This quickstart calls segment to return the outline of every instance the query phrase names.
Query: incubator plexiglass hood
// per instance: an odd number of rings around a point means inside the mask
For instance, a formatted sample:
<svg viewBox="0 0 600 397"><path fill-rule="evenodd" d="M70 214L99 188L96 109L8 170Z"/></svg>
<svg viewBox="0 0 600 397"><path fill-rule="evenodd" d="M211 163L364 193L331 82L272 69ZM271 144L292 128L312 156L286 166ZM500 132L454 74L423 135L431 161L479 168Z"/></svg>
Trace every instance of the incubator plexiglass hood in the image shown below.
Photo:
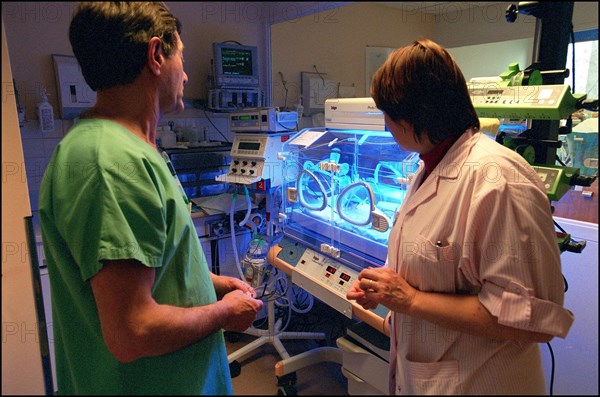
<svg viewBox="0 0 600 397"><path fill-rule="evenodd" d="M358 270L367 266L380 266L384 264L387 254L387 243L395 213L404 199L411 175L418 169L418 153L403 151L388 131L379 131L352 129L309 128L299 132L284 145L282 155L284 162L284 175L282 212L284 220L283 230L286 236L353 267Z"/></svg>

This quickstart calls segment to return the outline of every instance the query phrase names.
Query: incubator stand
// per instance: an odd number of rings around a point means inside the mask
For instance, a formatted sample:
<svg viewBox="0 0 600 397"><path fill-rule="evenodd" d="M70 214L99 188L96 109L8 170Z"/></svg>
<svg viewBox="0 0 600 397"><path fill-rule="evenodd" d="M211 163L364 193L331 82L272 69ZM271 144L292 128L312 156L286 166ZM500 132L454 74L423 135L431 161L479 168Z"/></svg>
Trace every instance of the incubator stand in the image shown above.
<svg viewBox="0 0 600 397"><path fill-rule="evenodd" d="M376 311L366 310L355 302L346 299L346 294L362 269L371 266L384 266L387 254L387 243L396 211L404 199L410 180L418 167L418 154L401 150L389 131L351 130L312 128L301 131L285 144L281 156L283 160L283 198L281 218L285 237L270 250L268 259L271 264L291 277L291 281L349 318L357 318L383 334L389 335L389 330L383 324L389 311L380 304ZM290 359L276 363L276 376L282 376L324 359L319 352L310 351ZM337 358L329 357L329 361L342 362L340 351Z"/></svg>

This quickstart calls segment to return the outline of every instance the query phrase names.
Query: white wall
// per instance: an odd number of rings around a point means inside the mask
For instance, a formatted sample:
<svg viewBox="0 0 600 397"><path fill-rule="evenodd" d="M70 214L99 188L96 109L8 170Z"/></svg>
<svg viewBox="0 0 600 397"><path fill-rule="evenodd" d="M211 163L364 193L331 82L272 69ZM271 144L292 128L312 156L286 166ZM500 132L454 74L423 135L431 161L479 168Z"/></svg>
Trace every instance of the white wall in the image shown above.
<svg viewBox="0 0 600 397"><path fill-rule="evenodd" d="M20 99L25 106L26 121L21 130L25 162L23 174L27 177L34 219L37 225L37 210L39 186L53 150L73 123L69 120L59 120L57 92L51 54L73 55L68 38L68 29L75 2L2 2L2 13L5 23L7 43L11 54L10 60ZM261 59L261 79L266 81L266 33L265 26L275 11L262 3L236 2L167 2L170 9L183 22L182 38L185 45L185 67L189 80L184 91L185 98L205 98L207 89L206 82L212 56L212 42L234 40L245 44L258 46ZM183 126L196 124L200 132L207 126L209 140L232 140L232 135L228 130L226 116L209 114L210 119L199 109L188 109L183 113L163 120L161 125L172 119ZM42 85L48 89L49 101L54 108L55 130L48 133L41 133L36 113L36 104L40 101L39 93ZM224 132L224 138L218 131Z"/></svg>
<svg viewBox="0 0 600 397"><path fill-rule="evenodd" d="M300 72L315 72L314 65L320 73L324 73L328 79L334 80L344 86L356 86L356 97L363 97L369 94L365 92L365 81L366 71L365 48L369 46L398 48L411 42L416 38L431 36L433 32L433 23L423 23L418 15L406 14L400 10L373 3L361 3L347 5L289 21L277 23L271 26L271 75L273 91L273 105L283 107L285 103L285 92L280 74L280 71L287 82L288 92L287 107L297 104L300 94Z"/></svg>
<svg viewBox="0 0 600 397"><path fill-rule="evenodd" d="M58 100L51 54L73 55L68 38L68 29L75 2L2 2L2 14L5 21L8 46L11 52L11 63L14 77L25 105L27 119L32 120L37 118L35 108L40 99L39 92L42 84L48 89L49 101L57 113ZM185 67L189 80L184 92L185 98L205 98L207 91L207 77L212 56L212 43L233 40L246 45L257 45L261 56L260 69L261 79L265 81L266 60L266 26L271 10L262 3L242 2L166 2L170 9L182 22L182 39L185 45Z"/></svg>
<svg viewBox="0 0 600 397"><path fill-rule="evenodd" d="M536 17L519 14L515 23L508 23L505 19L505 11L509 5L517 3L503 2L505 3L493 3L488 6L459 11L446 15L436 16L434 40L447 47L455 58L467 80L473 77L496 76L508 69L508 63L517 62L522 70L531 64L533 55L533 40L535 32ZM598 28L598 2L575 2L572 17L574 32Z"/></svg>
<svg viewBox="0 0 600 397"><path fill-rule="evenodd" d="M508 65L515 62L519 64L519 70L523 70L532 63L533 38L527 38L501 42L485 44L471 45L461 47L447 48L457 63L467 81L475 77L490 77L497 76L508 69ZM493 62L489 62L489 54L493 54Z"/></svg>
<svg viewBox="0 0 600 397"><path fill-rule="evenodd" d="M270 85L273 90L273 105L293 107L298 101L300 94L300 72L315 72L313 65L322 73L344 86L356 86L356 97L368 96L365 87L366 73L365 50L367 46L396 48L420 38L428 37L453 51L466 77L496 76L507 69L509 63L516 62L523 69L531 64L536 21L534 17L519 15L514 23L508 23L505 18L505 11L512 2L490 2L487 6L457 11L452 2L440 3L444 14L420 14L414 5L388 7L382 3L356 2L299 18L278 22L271 26L271 57ZM598 4L594 2L574 2L573 23L575 31L598 28ZM282 82L280 71L286 81L287 95Z"/></svg>

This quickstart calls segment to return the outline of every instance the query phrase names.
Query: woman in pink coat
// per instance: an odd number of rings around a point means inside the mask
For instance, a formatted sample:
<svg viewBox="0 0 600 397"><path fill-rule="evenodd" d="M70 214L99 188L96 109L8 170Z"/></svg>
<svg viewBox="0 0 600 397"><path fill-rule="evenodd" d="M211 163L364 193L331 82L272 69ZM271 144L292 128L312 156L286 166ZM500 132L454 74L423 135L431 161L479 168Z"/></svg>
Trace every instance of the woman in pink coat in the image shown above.
<svg viewBox="0 0 600 397"><path fill-rule="evenodd" d="M479 120L471 102L464 76L451 56L444 48L429 40L421 40L393 52L374 77L371 92L377 106L384 113L385 123L402 149L419 152L422 163L396 216L389 240L386 267L364 269L346 296L369 310L381 304L391 310L390 394L546 394L539 343L550 341L555 336L565 338L574 319L573 314L563 307L564 289L560 257L549 201L539 176L521 156L479 132Z"/></svg>

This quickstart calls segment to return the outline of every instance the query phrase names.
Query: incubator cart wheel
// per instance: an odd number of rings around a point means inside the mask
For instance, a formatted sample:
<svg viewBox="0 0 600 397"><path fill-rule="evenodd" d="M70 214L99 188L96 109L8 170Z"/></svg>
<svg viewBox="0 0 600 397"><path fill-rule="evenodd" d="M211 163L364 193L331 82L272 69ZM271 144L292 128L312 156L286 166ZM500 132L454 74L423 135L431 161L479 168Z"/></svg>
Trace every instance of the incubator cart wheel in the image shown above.
<svg viewBox="0 0 600 397"><path fill-rule="evenodd" d="M297 395L297 391L294 385L296 384L297 380L296 371L291 373L277 378L278 390L278 395Z"/></svg>
<svg viewBox="0 0 600 397"><path fill-rule="evenodd" d="M241 337L241 333L234 332L230 331L228 331L224 333L226 338L228 342L233 343L235 343L239 341Z"/></svg>
<svg viewBox="0 0 600 397"><path fill-rule="evenodd" d="M297 391L295 387L290 385L286 385L288 386L279 386L277 395L283 396L288 395L292 396L297 395Z"/></svg>
<svg viewBox="0 0 600 397"><path fill-rule="evenodd" d="M229 365L230 372L231 376L231 378L234 378L240 375L241 371L241 366L237 360L233 360Z"/></svg>

